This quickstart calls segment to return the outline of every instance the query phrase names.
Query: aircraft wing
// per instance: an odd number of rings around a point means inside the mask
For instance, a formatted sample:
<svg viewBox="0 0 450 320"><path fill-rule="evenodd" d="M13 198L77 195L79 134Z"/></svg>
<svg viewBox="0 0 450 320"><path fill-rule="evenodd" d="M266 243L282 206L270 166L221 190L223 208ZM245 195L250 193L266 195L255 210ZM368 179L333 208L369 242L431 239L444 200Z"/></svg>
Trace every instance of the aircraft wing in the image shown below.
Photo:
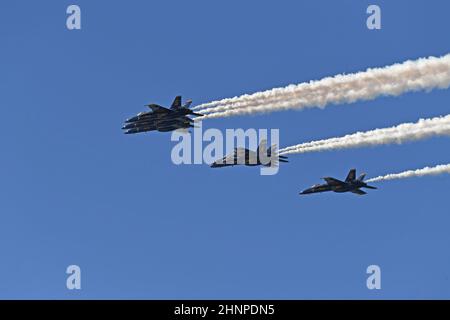
<svg viewBox="0 0 450 320"><path fill-rule="evenodd" d="M323 179L329 184L346 184L342 181L331 177L324 177Z"/></svg>
<svg viewBox="0 0 450 320"><path fill-rule="evenodd" d="M235 164L237 159L237 155L235 153L231 153L233 154L230 154L224 157L224 162L227 164Z"/></svg>
<svg viewBox="0 0 450 320"><path fill-rule="evenodd" d="M146 105L155 113L169 113L170 110L159 105L155 104L148 104L150 105Z"/></svg>
<svg viewBox="0 0 450 320"><path fill-rule="evenodd" d="M183 122L195 123L193 122L195 122L194 119L192 119L186 116L179 116L178 119Z"/></svg>
<svg viewBox="0 0 450 320"><path fill-rule="evenodd" d="M363 195L367 194L367 193L359 189L354 189L356 190L352 190L351 192L356 194L359 195Z"/></svg>
<svg viewBox="0 0 450 320"><path fill-rule="evenodd" d="M235 150L232 154L231 152L230 154L225 156L221 159L216 161L215 164L222 166L231 165L235 165L236 163L236 158L237 156Z"/></svg>

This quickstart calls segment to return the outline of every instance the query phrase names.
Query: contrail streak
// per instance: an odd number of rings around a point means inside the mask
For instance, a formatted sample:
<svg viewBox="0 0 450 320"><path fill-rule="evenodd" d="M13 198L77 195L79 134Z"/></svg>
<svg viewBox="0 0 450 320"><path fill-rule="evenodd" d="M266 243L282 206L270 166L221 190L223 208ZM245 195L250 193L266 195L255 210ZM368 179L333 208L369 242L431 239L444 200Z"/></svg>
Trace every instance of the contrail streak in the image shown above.
<svg viewBox="0 0 450 320"><path fill-rule="evenodd" d="M450 163L445 165L438 165L434 167L426 167L421 169L404 171L404 172L394 174L390 174L383 176L379 176L368 180L365 182L374 182L390 180L398 179L402 179L415 177L419 177L429 175L438 175L446 173L450 175Z"/></svg>
<svg viewBox="0 0 450 320"><path fill-rule="evenodd" d="M450 87L450 54L440 57L422 58L380 68L367 69L366 71L350 74L340 74L333 77L327 77L320 80L312 81L269 90L211 102L196 106L194 110L206 115L201 119L225 117L293 109L300 109L315 107L323 108L330 104L352 103L357 101L370 100L380 96L397 96L407 92L423 90L427 91L437 88L444 89Z"/></svg>
<svg viewBox="0 0 450 320"><path fill-rule="evenodd" d="M363 132L359 132L340 137L314 141L300 144L284 148L279 150L279 154L303 153L321 151L362 147L390 144L395 143L400 144L404 142L425 139L434 136L439 136L450 135L450 115L428 119L421 119L415 123L405 123L392 127L379 129Z"/></svg>

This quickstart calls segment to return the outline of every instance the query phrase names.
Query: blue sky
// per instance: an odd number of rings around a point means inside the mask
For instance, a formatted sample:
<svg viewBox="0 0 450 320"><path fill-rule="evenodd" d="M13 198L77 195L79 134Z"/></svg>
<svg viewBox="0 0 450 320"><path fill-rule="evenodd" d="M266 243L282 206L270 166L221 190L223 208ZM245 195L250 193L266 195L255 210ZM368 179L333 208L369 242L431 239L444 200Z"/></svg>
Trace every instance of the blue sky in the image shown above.
<svg viewBox="0 0 450 320"><path fill-rule="evenodd" d="M257 168L236 167L219 170L203 165L174 166L170 158L170 134L123 135L120 128L124 119L144 109L145 103L169 104L177 93L194 100L195 104L343 73L348 73L431 55L439 56L450 52L448 39L450 3L441 1L116 1L12 1L0 3L0 111L2 116L0 171L0 298L123 298L127 299L166 298L450 298L449 210L448 205L449 176L442 176L377 183L378 188L365 197L331 193L299 198L298 192L327 176L344 177L352 166L372 176L449 162L449 139L437 138L407 144L290 156L290 163L273 176L260 176ZM279 128L283 146L447 114L450 90L439 90L340 106L204 121L203 128ZM366 27L366 7L374 2L382 8L382 30L370 32ZM67 5L78 4L82 11L82 31L67 31L65 23ZM82 291L66 290L66 266L77 263L82 269ZM366 289L366 268L373 263L382 267L382 290Z"/></svg>

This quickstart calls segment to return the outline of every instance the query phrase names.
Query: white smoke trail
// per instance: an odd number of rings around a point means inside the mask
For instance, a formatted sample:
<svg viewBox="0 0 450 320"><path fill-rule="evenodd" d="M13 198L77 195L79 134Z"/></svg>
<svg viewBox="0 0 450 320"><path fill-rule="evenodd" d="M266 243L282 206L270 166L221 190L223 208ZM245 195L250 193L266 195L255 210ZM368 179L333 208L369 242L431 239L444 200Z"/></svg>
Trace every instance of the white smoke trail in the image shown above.
<svg viewBox="0 0 450 320"><path fill-rule="evenodd" d="M429 175L437 175L446 173L450 175L450 163L445 165L438 165L434 167L426 167L421 169L404 171L404 172L394 174L390 174L383 176L379 176L368 180L365 182L374 182L390 180L398 179L402 179L415 177L419 177Z"/></svg>
<svg viewBox="0 0 450 320"><path fill-rule="evenodd" d="M293 109L301 109L313 107L323 108L329 104L351 103L362 100L369 100L381 96L397 96L410 91L431 90L435 88L444 89L450 87L450 54L440 57L421 58L413 61L409 60L405 62L380 68L369 69L365 71L351 74L342 74L317 80L269 90L211 102L199 105L194 108L198 113L206 114L202 119L223 117Z"/></svg>
<svg viewBox="0 0 450 320"><path fill-rule="evenodd" d="M363 132L359 132L340 137L321 140L304 143L284 148L279 150L279 154L305 153L310 152L361 147L380 145L395 143L400 144L407 141L421 140L429 137L436 136L450 135L450 115L428 119L421 119L415 123L405 123L392 127L379 129Z"/></svg>

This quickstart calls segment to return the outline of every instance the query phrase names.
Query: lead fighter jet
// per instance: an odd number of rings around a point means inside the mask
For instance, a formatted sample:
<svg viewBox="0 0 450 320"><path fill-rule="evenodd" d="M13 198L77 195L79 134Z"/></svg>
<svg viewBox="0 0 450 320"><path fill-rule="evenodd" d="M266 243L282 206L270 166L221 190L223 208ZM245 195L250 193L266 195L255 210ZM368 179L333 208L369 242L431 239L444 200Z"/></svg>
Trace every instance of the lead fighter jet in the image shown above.
<svg viewBox="0 0 450 320"><path fill-rule="evenodd" d="M254 166L262 165L268 167L272 166L272 164L276 165L280 162L288 162L287 157L285 156L277 155L276 145L272 145L268 150L267 147L267 142L264 138L260 143L256 151L257 152L244 148L235 148L233 152L223 158L216 161L209 166L213 168L217 168L237 165Z"/></svg>
<svg viewBox="0 0 450 320"><path fill-rule="evenodd" d="M147 112L142 112L133 117L126 120L122 129L125 130L124 134L131 134L157 130L157 131L164 132L173 131L179 129L192 128L194 120L188 117L187 115L201 116L203 115L194 112L189 108L193 100L189 100L182 106L182 96L177 96L174 100L170 108L166 108L156 104L145 105L152 110Z"/></svg>
<svg viewBox="0 0 450 320"><path fill-rule="evenodd" d="M318 184L301 192L300 191L300 195L331 191L338 192L336 193L350 192L354 193L358 195L364 195L367 193L359 188L377 189L376 187L370 186L364 182L365 174L361 174L357 179L356 176L356 169L351 169L347 176L346 180L342 181L331 177L327 177L323 178L326 182L325 184Z"/></svg>

